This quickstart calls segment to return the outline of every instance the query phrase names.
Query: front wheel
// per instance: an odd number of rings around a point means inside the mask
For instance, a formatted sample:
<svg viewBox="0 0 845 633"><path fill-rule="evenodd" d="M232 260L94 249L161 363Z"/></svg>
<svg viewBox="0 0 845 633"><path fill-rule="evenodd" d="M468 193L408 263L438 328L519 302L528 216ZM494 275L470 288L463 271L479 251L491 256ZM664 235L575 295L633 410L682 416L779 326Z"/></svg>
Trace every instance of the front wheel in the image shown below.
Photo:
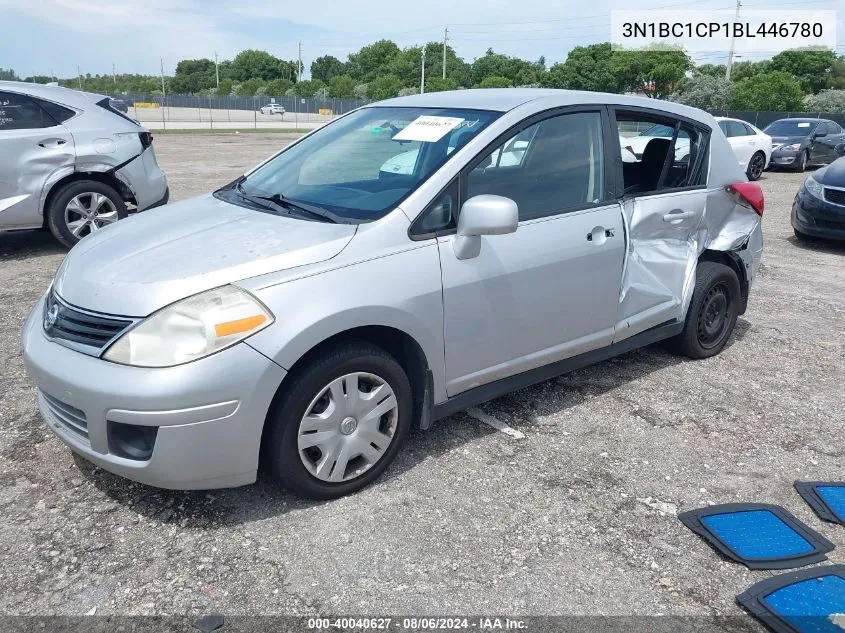
<svg viewBox="0 0 845 633"><path fill-rule="evenodd" d="M315 499L331 499L354 492L375 480L395 457L410 428L412 413L411 387L404 370L394 358L378 347L364 343L354 343L320 355L297 373L290 385L280 395L268 419L269 428L264 447L265 462L276 482L298 495Z"/></svg>
<svg viewBox="0 0 845 633"><path fill-rule="evenodd" d="M809 162L808 151L804 150L802 153L799 162L797 163L796 170L797 172L802 173L806 171Z"/></svg>
<svg viewBox="0 0 845 633"><path fill-rule="evenodd" d="M761 177L766 165L766 160L765 155L761 152L757 152L752 156L747 169L747 176L750 181L757 181Z"/></svg>
<svg viewBox="0 0 845 633"><path fill-rule="evenodd" d="M690 358L701 359L714 356L723 350L736 324L740 294L739 280L734 270L723 264L707 261L698 263L696 282L683 330L673 341L676 351Z"/></svg>

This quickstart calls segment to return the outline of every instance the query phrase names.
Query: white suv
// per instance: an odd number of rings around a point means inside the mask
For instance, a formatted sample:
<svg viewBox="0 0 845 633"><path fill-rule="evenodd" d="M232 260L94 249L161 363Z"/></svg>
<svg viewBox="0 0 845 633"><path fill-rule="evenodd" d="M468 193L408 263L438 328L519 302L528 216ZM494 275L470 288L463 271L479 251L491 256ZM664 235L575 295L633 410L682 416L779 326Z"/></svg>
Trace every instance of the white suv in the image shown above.
<svg viewBox="0 0 845 633"><path fill-rule="evenodd" d="M136 122L114 108L109 97L48 85L0 81L0 180L0 231L47 227L63 245L70 247L87 235L126 217L130 207L138 211L166 204L169 194L166 177L157 164L150 133Z"/></svg>

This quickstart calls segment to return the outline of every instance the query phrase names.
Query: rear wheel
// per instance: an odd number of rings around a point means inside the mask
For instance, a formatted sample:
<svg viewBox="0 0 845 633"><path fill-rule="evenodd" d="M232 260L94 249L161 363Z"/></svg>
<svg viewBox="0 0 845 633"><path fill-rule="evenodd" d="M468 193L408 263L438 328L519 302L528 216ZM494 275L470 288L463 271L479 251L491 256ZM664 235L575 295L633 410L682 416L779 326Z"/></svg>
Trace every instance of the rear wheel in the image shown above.
<svg viewBox="0 0 845 633"><path fill-rule="evenodd" d="M729 266L715 262L705 261L698 264L695 289L682 332L673 341L676 351L691 358L698 359L707 358L720 353L728 341L736 323L740 298L740 286L736 273Z"/></svg>
<svg viewBox="0 0 845 633"><path fill-rule="evenodd" d="M363 343L353 343L320 355L299 371L279 398L268 420L269 428L265 439L264 456L273 478L280 484L298 495L316 499L331 499L351 493L369 484L383 472L396 455L408 432L412 415L411 387L405 372L396 360L378 347Z"/></svg>
<svg viewBox="0 0 845 633"><path fill-rule="evenodd" d="M750 160L746 173L749 181L757 181L761 176L765 168L766 159L764 152L756 152Z"/></svg>
<svg viewBox="0 0 845 633"><path fill-rule="evenodd" d="M54 195L46 212L47 225L58 241L69 249L84 237L120 220L127 217L126 204L115 189L99 181L87 180L80 180L65 185Z"/></svg>

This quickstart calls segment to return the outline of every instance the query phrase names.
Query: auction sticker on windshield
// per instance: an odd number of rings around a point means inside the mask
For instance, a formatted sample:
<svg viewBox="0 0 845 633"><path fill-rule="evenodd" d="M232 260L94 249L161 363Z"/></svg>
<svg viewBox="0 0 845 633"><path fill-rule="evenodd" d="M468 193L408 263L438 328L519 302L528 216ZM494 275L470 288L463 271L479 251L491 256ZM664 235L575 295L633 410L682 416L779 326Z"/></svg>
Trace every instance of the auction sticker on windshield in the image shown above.
<svg viewBox="0 0 845 633"><path fill-rule="evenodd" d="M460 125L464 120L463 118L422 115L413 121L402 130L394 136L392 140L398 140L428 142L435 142L439 140L446 134Z"/></svg>

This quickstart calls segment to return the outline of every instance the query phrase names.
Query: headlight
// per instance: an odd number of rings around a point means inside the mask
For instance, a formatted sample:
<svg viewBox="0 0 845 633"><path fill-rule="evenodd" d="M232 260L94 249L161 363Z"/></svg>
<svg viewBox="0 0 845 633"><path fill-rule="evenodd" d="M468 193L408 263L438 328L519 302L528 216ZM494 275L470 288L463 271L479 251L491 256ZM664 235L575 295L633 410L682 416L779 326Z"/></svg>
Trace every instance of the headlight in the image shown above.
<svg viewBox="0 0 845 633"><path fill-rule="evenodd" d="M807 192L816 197L823 200L823 185L816 180L810 175L804 182L804 186Z"/></svg>
<svg viewBox="0 0 845 633"><path fill-rule="evenodd" d="M214 353L235 344L270 325L274 319L272 313L250 294L233 286L223 286L182 300L153 314L122 335L103 355L105 360L128 365L146 367L165 367L183 364Z"/></svg>
<svg viewBox="0 0 845 633"><path fill-rule="evenodd" d="M796 144L783 145L779 148L781 149L789 151L799 151L801 147L801 143L794 143Z"/></svg>

